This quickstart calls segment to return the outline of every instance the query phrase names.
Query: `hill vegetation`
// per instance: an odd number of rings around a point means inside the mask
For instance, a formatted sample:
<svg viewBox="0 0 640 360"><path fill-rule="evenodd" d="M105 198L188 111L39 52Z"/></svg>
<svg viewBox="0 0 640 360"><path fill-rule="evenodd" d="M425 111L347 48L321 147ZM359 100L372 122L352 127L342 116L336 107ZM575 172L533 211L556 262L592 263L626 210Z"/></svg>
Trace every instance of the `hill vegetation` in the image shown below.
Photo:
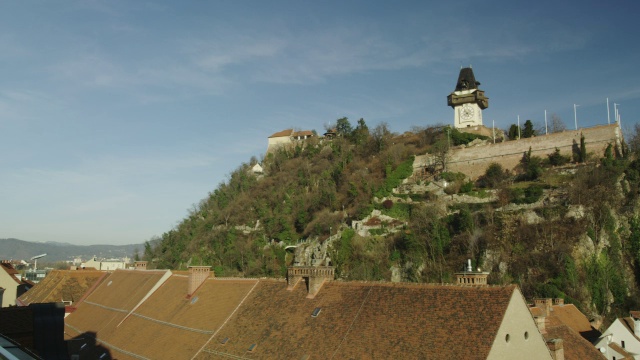
<svg viewBox="0 0 640 360"><path fill-rule="evenodd" d="M416 128L402 135L392 134L384 123L370 130L362 118L354 128L345 117L335 125L339 135L333 139L312 139L269 153L262 162L265 174L255 174L250 170L256 159L241 165L206 198L192 208L186 218L172 230L146 243L143 257L156 267L180 269L190 265L211 264L218 276L284 276L294 257L284 247L301 243L329 243L329 256L338 278L349 280L396 280L420 282L450 282L469 257L474 266L490 272L490 284L518 283L526 297L561 297L593 316L613 317L638 308L638 274L640 270L640 219L638 215L638 195L640 183L637 136L630 138L629 149L610 146L604 154L590 153L583 140L579 154L570 159L555 151L542 158L525 151L520 165L513 173L492 163L480 179L472 181L462 174L445 172L449 147L474 141L479 137L445 127ZM441 162L422 176L413 176L413 156L428 152ZM353 221L362 221L366 228L353 228Z"/></svg>

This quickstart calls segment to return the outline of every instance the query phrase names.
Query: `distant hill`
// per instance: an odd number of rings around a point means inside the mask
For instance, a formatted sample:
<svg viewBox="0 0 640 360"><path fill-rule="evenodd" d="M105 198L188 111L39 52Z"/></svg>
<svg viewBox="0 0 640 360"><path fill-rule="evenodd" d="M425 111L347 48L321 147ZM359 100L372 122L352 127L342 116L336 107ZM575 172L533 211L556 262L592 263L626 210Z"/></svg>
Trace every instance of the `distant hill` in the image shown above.
<svg viewBox="0 0 640 360"><path fill-rule="evenodd" d="M5 260L28 260L32 257L37 255L46 253L48 255L38 262L49 263L61 261L72 260L77 257L87 260L95 255L100 258L120 258L125 256L132 257L136 248L141 252L145 247L141 244L117 245L91 245L83 246L57 242L31 242L10 238L8 239L0 239L0 259Z"/></svg>

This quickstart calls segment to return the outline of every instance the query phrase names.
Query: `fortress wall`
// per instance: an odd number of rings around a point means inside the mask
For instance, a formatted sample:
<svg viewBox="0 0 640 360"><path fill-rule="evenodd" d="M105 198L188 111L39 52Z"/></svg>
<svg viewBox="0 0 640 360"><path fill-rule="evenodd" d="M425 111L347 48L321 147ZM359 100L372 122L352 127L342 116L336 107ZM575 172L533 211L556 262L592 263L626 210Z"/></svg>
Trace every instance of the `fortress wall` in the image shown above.
<svg viewBox="0 0 640 360"><path fill-rule="evenodd" d="M571 156L574 143L579 147L581 134L584 134L587 153L594 153L596 157L602 157L609 143L621 145L622 137L621 130L617 124L612 124L574 130L494 144L482 145L476 147L456 149L452 150L447 166L449 171L465 173L469 178L476 179L483 174L490 163L495 162L500 164L506 169L512 170L518 165L524 154L531 146L532 154L544 158L555 150L556 146L565 155ZM432 162L430 154L415 157L414 166L414 174L422 172L425 166Z"/></svg>

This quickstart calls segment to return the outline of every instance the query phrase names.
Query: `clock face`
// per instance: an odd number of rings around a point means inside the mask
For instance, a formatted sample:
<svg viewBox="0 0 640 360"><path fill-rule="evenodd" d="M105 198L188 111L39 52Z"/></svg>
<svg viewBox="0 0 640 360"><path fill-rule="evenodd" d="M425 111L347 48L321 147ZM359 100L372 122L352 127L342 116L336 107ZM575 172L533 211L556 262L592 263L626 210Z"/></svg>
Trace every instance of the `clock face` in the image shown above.
<svg viewBox="0 0 640 360"><path fill-rule="evenodd" d="M464 104L460 109L460 118L463 120L470 120L472 119L474 115L474 111L473 107L468 104Z"/></svg>

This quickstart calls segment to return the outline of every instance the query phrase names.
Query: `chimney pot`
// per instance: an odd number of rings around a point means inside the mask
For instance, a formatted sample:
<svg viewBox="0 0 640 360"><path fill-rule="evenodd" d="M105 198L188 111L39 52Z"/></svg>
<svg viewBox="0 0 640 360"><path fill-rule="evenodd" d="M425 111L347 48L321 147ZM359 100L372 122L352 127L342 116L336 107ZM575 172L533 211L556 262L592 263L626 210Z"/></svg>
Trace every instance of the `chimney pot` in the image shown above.
<svg viewBox="0 0 640 360"><path fill-rule="evenodd" d="M562 298L555 298L553 301L553 305L562 306L564 305L564 299Z"/></svg>
<svg viewBox="0 0 640 360"><path fill-rule="evenodd" d="M192 296L195 292L204 282L210 276L212 272L211 270L211 266L189 266L188 287L188 296Z"/></svg>
<svg viewBox="0 0 640 360"><path fill-rule="evenodd" d="M534 318L536 325L538 328L541 334L546 334L546 317L544 316L538 316Z"/></svg>
<svg viewBox="0 0 640 360"><path fill-rule="evenodd" d="M549 316L551 310L552 304L552 299L550 298L537 298L539 299L534 299L534 303L536 307L540 308L544 312L545 316Z"/></svg>
<svg viewBox="0 0 640 360"><path fill-rule="evenodd" d="M563 340L559 338L555 338L557 339L551 339L547 341L547 345L551 353L553 359L556 360L564 360Z"/></svg>

